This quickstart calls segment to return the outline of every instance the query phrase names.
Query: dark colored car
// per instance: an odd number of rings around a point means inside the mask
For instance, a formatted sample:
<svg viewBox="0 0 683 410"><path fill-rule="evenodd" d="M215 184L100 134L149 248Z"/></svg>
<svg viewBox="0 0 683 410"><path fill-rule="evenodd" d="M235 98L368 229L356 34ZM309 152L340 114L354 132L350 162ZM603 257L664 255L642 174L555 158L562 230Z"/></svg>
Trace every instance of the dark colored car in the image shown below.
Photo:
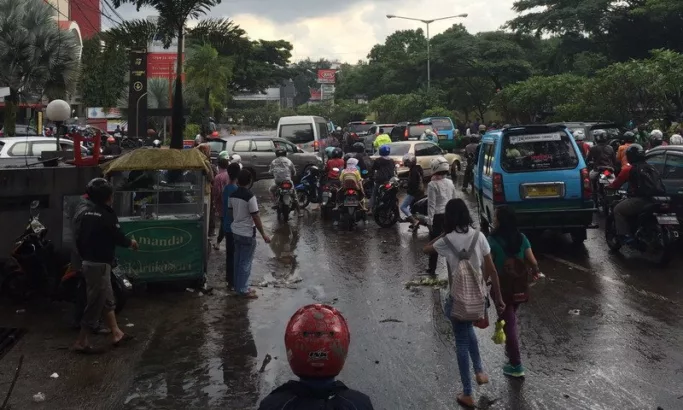
<svg viewBox="0 0 683 410"><path fill-rule="evenodd" d="M349 133L354 134L358 137L362 137L368 134L368 132L373 125L376 125L376 122L372 121L356 121L347 123L347 128Z"/></svg>
<svg viewBox="0 0 683 410"><path fill-rule="evenodd" d="M683 195L683 146L677 145L660 146L647 151L646 156L647 162L653 165L661 175L668 195Z"/></svg>
<svg viewBox="0 0 683 410"><path fill-rule="evenodd" d="M608 135L608 140L621 138L621 131L618 124L604 121L590 121L588 122L566 122L547 124L550 125L561 125L567 127L572 132L579 130L583 131L585 136L585 141L591 145L594 144L593 131L600 129L605 130Z"/></svg>
<svg viewBox="0 0 683 410"><path fill-rule="evenodd" d="M419 139L426 130L432 128L432 125L427 123L409 122L401 122L394 127L391 132L390 136L393 141L402 141L415 140Z"/></svg>
<svg viewBox="0 0 683 410"><path fill-rule="evenodd" d="M322 167L322 159L313 152L306 152L299 148L294 144L284 139L275 137L263 136L236 135L209 141L211 145L212 156L224 150L231 154L236 154L240 155L243 168L248 170L252 173L254 182L261 180L273 178L269 173L270 164L275 158L275 150L282 148L287 151L287 156L295 165L297 172L294 182L297 182L305 172L308 167L313 166Z"/></svg>

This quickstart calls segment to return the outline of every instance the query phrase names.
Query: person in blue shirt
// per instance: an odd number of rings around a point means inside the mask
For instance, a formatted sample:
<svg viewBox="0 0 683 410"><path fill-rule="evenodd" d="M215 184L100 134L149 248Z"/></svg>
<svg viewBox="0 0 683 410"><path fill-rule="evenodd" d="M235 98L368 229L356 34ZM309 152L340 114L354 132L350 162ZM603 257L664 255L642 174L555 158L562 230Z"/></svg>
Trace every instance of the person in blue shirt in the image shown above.
<svg viewBox="0 0 683 410"><path fill-rule="evenodd" d="M228 184L224 187L222 199L223 205L223 213L222 217L223 224L222 228L225 233L226 251L226 281L230 290L234 289L234 241L231 229L232 220L232 216L229 210L229 201L230 195L236 191L238 187L237 183L237 179L241 170L241 164L234 162L228 165L227 171L229 179Z"/></svg>

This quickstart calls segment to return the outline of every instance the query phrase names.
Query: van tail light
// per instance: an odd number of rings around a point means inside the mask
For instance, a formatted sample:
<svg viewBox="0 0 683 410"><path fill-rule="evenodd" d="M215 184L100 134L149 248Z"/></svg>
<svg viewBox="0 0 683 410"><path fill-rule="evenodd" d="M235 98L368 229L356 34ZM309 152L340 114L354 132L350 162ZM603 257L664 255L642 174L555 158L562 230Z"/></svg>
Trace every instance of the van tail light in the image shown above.
<svg viewBox="0 0 683 410"><path fill-rule="evenodd" d="M581 168L581 176L583 196L584 199L591 199L592 197L592 188L588 169L587 168L583 168L582 170Z"/></svg>
<svg viewBox="0 0 683 410"><path fill-rule="evenodd" d="M392 185L391 183L386 183L384 186L384 188L388 190L391 189Z"/></svg>
<svg viewBox="0 0 683 410"><path fill-rule="evenodd" d="M404 139L407 140L409 139L409 132L407 127L404 132Z"/></svg>
<svg viewBox="0 0 683 410"><path fill-rule="evenodd" d="M317 140L313 142L313 148L317 151L319 148L319 141Z"/></svg>
<svg viewBox="0 0 683 410"><path fill-rule="evenodd" d="M492 179L493 201L496 202L504 202L505 198L503 182L503 178L502 174L498 173L493 173Z"/></svg>

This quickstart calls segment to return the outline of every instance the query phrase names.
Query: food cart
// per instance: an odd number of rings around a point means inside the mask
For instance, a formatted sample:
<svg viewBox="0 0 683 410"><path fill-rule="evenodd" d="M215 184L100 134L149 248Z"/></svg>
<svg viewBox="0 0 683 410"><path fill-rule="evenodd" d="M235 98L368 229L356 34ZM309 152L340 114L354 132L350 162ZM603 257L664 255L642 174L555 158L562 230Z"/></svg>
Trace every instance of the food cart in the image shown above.
<svg viewBox="0 0 683 410"><path fill-rule="evenodd" d="M129 238L137 240L139 250L117 249L119 268L134 282L142 283L175 281L180 280L191 282L192 286L198 287L204 284L209 248L207 241L210 197L207 177L212 171L204 155L197 149L186 150L142 148L131 152L103 165L104 173L114 185L113 207L118 216L121 227Z"/></svg>

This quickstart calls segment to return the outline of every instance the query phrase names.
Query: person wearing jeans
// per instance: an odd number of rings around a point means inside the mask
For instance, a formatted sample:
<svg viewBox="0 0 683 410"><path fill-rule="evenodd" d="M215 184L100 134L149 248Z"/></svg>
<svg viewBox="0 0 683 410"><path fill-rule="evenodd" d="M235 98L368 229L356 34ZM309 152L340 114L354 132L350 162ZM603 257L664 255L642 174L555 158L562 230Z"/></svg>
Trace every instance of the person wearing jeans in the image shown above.
<svg viewBox="0 0 683 410"><path fill-rule="evenodd" d="M410 230L416 230L419 228L419 221L413 216L410 208L415 201L420 199L424 196L423 189L423 171L420 165L418 165L414 155L409 153L403 156L403 165L409 168L407 191L406 197L399 208L411 223Z"/></svg>
<svg viewBox="0 0 683 410"><path fill-rule="evenodd" d="M270 237L265 234L259 214L257 199L248 188L252 181L251 171L241 170L238 177L238 188L229 196L228 211L233 221L231 225L234 243L234 284L237 295L251 299L257 298L256 293L248 285L256 243L256 230L258 230L265 242L270 244Z"/></svg>
<svg viewBox="0 0 683 410"><path fill-rule="evenodd" d="M234 193L238 188L237 182L241 168L240 163L232 163L227 166L227 171L229 183L224 187L222 195L222 216L221 220L226 246L226 269L225 278L229 289L233 291L235 287L234 280L234 240L231 227L233 221L230 213L228 212L230 195Z"/></svg>

